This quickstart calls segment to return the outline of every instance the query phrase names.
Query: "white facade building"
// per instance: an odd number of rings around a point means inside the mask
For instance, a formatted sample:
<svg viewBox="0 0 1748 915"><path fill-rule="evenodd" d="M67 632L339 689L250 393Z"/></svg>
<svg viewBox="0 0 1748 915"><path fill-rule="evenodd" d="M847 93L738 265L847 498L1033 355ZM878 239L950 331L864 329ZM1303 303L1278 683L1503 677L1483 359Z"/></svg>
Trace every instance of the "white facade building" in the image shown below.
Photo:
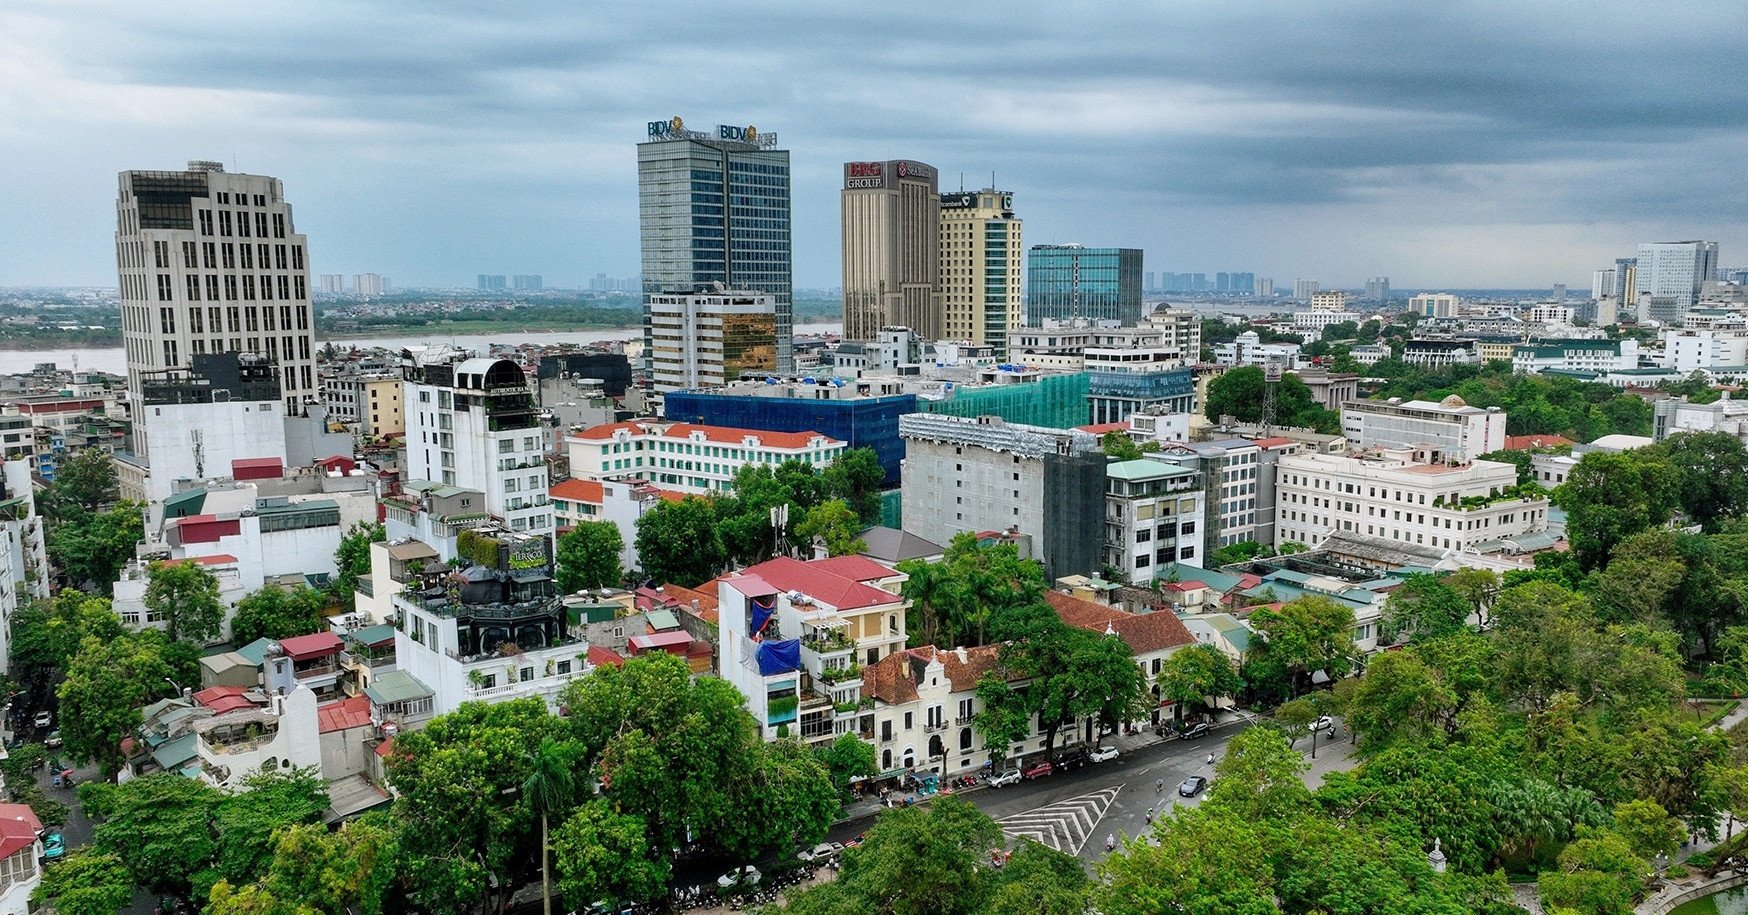
<svg viewBox="0 0 1748 915"><path fill-rule="evenodd" d="M515 531L537 532L550 536L555 524L548 494L548 468L545 461L541 427L531 385L523 370L510 360L468 356L449 346L408 350L403 358L404 408L406 419L406 479L434 481L484 492L486 499L485 511Z"/></svg>
<svg viewBox="0 0 1748 915"><path fill-rule="evenodd" d="M204 353L257 353L276 365L283 415L298 415L307 399L318 396L309 290L307 238L296 232L280 179L265 176L225 173L220 162L190 162L186 171L122 171L118 177L116 248L130 393L139 398L142 378L152 372L189 366L192 356Z"/></svg>
<svg viewBox="0 0 1748 915"><path fill-rule="evenodd" d="M656 392L719 386L740 378L743 372L775 372L777 351L776 332L776 297L754 291L723 289L719 283L714 290L691 293L647 294L646 317L651 330L649 358Z"/></svg>
<svg viewBox="0 0 1748 915"><path fill-rule="evenodd" d="M1105 553L1104 565L1121 573L1123 582L1145 585L1152 581L1156 569L1178 561L1198 563L1205 528L1203 504L1204 487L1198 470L1155 460L1139 459L1108 464L1104 536Z"/></svg>
<svg viewBox="0 0 1748 915"><path fill-rule="evenodd" d="M821 471L844 453L848 444L818 433L790 433L646 420L606 424L574 433L567 437L572 476L582 479L600 480L615 477L637 477L676 491L699 494L731 491L734 474L745 464L775 466L794 459Z"/></svg>
<svg viewBox="0 0 1748 915"><path fill-rule="evenodd" d="M1698 304L1702 283L1711 279L1718 266L1718 243L1698 240L1641 244L1638 250L1635 273L1636 290L1641 298L1649 296L1655 305L1657 299L1672 299L1673 317L1678 317ZM1651 314L1655 318L1662 318L1657 314Z"/></svg>
<svg viewBox="0 0 1748 915"><path fill-rule="evenodd" d="M1429 460L1465 463L1481 455L1502 449L1505 442L1507 415L1496 408L1481 408L1469 406L1454 394L1440 402L1410 401L1403 403L1352 399L1341 406L1342 433L1356 448L1405 448L1430 451Z"/></svg>
<svg viewBox="0 0 1748 915"><path fill-rule="evenodd" d="M1459 299L1454 295L1446 293L1422 293L1410 298L1409 309L1412 313L1428 318L1451 318L1457 316L1459 309Z"/></svg>
<svg viewBox="0 0 1748 915"><path fill-rule="evenodd" d="M1288 369L1300 367L1301 360L1299 344L1283 343L1262 344L1256 331L1245 331L1237 336L1233 342L1217 345L1213 348L1215 363L1223 365L1246 366L1250 365L1261 366L1273 361L1278 362Z"/></svg>
<svg viewBox="0 0 1748 915"><path fill-rule="evenodd" d="M36 511L29 461L18 459L0 463L0 674L10 669L10 624L19 609L32 600L47 599L49 595L49 571L42 520Z"/></svg>
<svg viewBox="0 0 1748 915"><path fill-rule="evenodd" d="M1548 369L1572 371L1607 372L1637 368L1639 364L1639 347L1637 339L1615 340L1551 340L1514 347L1512 358L1513 371L1519 373L1535 373Z"/></svg>
<svg viewBox="0 0 1748 915"><path fill-rule="evenodd" d="M1548 501L1544 498L1512 498L1503 494L1518 483L1515 465L1480 460L1457 466L1415 463L1406 449L1367 455L1296 454L1282 457L1277 464L1277 502L1276 544L1292 540L1317 547L1333 533L1341 532L1460 552L1482 542L1540 531L1547 527Z"/></svg>

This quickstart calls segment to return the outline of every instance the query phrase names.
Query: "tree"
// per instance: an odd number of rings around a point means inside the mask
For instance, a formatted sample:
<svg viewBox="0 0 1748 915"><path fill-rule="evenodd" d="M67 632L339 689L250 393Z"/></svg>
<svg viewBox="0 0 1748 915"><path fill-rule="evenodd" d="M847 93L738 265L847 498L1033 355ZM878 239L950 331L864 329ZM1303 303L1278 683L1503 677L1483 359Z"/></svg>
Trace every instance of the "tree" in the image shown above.
<svg viewBox="0 0 1748 915"><path fill-rule="evenodd" d="M237 884L248 883L267 871L274 852L274 836L280 830L295 826L320 823L322 814L329 806L326 783L317 767L282 770L267 769L245 776L241 792L224 796L213 812L218 841L214 863L220 877Z"/></svg>
<svg viewBox="0 0 1748 915"><path fill-rule="evenodd" d="M1242 675L1249 685L1267 694L1288 697L1300 693L1315 673L1321 671L1331 680L1341 680L1352 671L1354 617L1351 608L1324 597L1301 597L1285 604L1278 610L1261 609L1252 614L1251 623L1261 638L1253 641Z"/></svg>
<svg viewBox="0 0 1748 915"><path fill-rule="evenodd" d="M842 871L835 881L799 893L788 910L799 915L817 915L856 912L878 912L893 915L969 915L983 911L991 888L988 854L1001 846L1001 830L992 819L961 799L945 794L927 806L893 809L876 820L861 846L845 853Z"/></svg>
<svg viewBox="0 0 1748 915"><path fill-rule="evenodd" d="M169 685L165 681L177 672L164 660L162 634L141 633L105 641L95 636L87 637L68 667L66 676L58 689L61 725L66 751L73 758L96 761L107 778L119 771L123 760L119 745L124 738L133 736L141 721L140 709Z"/></svg>
<svg viewBox="0 0 1748 915"><path fill-rule="evenodd" d="M1382 747L1400 739L1423 739L1443 733L1450 724L1450 715L1457 707L1457 696L1418 655L1410 652L1384 652L1373 657L1348 699L1345 717L1350 727L1366 741L1367 747Z"/></svg>
<svg viewBox="0 0 1748 915"><path fill-rule="evenodd" d="M1243 688L1244 684L1230 658L1212 645L1197 644L1178 649L1165 659L1155 680L1161 699L1176 702L1180 717L1184 704L1206 704L1213 699L1238 694Z"/></svg>
<svg viewBox="0 0 1748 915"><path fill-rule="evenodd" d="M1558 870L1541 873L1537 882L1541 903L1546 910L1560 907L1597 915L1626 915L1632 911L1633 904L1643 887L1650 865L1634 853L1628 842L1615 832L1591 830L1565 848L1559 855Z"/></svg>
<svg viewBox="0 0 1748 915"><path fill-rule="evenodd" d="M1459 594L1469 605L1471 613L1485 626L1488 620L1487 614L1500 589L1500 580L1498 574L1489 569L1465 567L1445 577L1444 584Z"/></svg>
<svg viewBox="0 0 1748 915"><path fill-rule="evenodd" d="M1637 532L1666 523L1677 505L1681 482L1680 473L1668 462L1655 455L1639 455L1632 452L1613 453L1593 452L1584 455L1555 494L1555 502L1568 512L1568 535L1573 551L1586 571L1602 567L1616 544Z"/></svg>
<svg viewBox="0 0 1748 915"><path fill-rule="evenodd" d="M543 739L535 754L527 777L522 786L522 791L541 820L541 875L542 897L544 915L551 915L551 891L549 869L549 819L551 815L565 811L571 803L576 793L571 771L566 767L566 754L561 751L557 742L550 737Z"/></svg>
<svg viewBox="0 0 1748 915"><path fill-rule="evenodd" d="M1022 740L1031 732L1031 716L1025 696L1011 687L1000 672L990 672L980 680L976 690L978 712L974 714L973 725L983 737L994 761L998 762L1006 758L1010 747Z"/></svg>
<svg viewBox="0 0 1748 915"><path fill-rule="evenodd" d="M49 906L57 915L117 915L133 901L135 883L132 873L118 854L88 850L72 853L53 867L45 868L41 882L31 895L32 904Z"/></svg>
<svg viewBox="0 0 1748 915"><path fill-rule="evenodd" d="M87 634L106 641L122 638L125 631L108 598L91 597L73 588L65 588L49 601L34 601L20 608L12 620L11 673L28 695L31 707L44 707L50 693L61 678Z"/></svg>
<svg viewBox="0 0 1748 915"><path fill-rule="evenodd" d="M327 605L327 595L301 584L289 590L269 584L239 600L231 624L232 642L237 645L247 645L261 638L277 640L313 633L322 629L324 624L323 613Z"/></svg>
<svg viewBox="0 0 1748 915"><path fill-rule="evenodd" d="M715 513L710 502L700 497L690 496L678 502L661 502L641 516L637 521L636 549L644 577L659 582L673 582L686 587L694 587L714 577L726 562L722 539L718 536Z"/></svg>
<svg viewBox="0 0 1748 915"><path fill-rule="evenodd" d="M1535 481L1535 477L1532 453L1526 450L1498 450L1478 455L1477 459L1513 465L1517 471L1517 483L1521 485Z"/></svg>
<svg viewBox="0 0 1748 915"><path fill-rule="evenodd" d="M119 492L117 475L113 459L109 453L97 448L78 450L62 460L56 468L54 481L44 492L39 501L43 515L53 520L82 520L117 502Z"/></svg>
<svg viewBox="0 0 1748 915"><path fill-rule="evenodd" d="M556 550L558 587L561 592L567 593L618 586L624 578L619 560L625 544L617 525L608 521L581 521L573 529L560 536Z"/></svg>
<svg viewBox="0 0 1748 915"><path fill-rule="evenodd" d="M1687 831L1679 820L1668 815L1664 808L1654 800L1641 798L1616 805L1613 812L1614 830L1624 839L1635 854L1642 858L1652 859L1660 855L1672 856L1686 839Z"/></svg>
<svg viewBox="0 0 1748 915"><path fill-rule="evenodd" d="M616 811L609 800L598 798L587 803L562 824L553 840L560 892L575 907L583 901L643 902L661 895L670 874L670 863L651 846L643 817Z"/></svg>
<svg viewBox="0 0 1748 915"><path fill-rule="evenodd" d="M50 558L65 574L68 580L76 586L90 585L97 593L109 594L122 568L134 557L137 544L144 538L143 506L139 502L125 501L101 512L54 524L47 537L47 551Z"/></svg>
<svg viewBox="0 0 1748 915"><path fill-rule="evenodd" d="M1270 859L1271 843L1258 824L1205 803L1197 807L1169 807L1169 814L1156 819L1151 842L1129 843L1099 864L1102 881L1095 893L1095 910L1110 915L1152 915L1163 912L1179 912L1188 915L1276 915L1280 910L1274 902L1275 878L1272 868L1258 865Z"/></svg>
<svg viewBox="0 0 1748 915"><path fill-rule="evenodd" d="M832 784L839 792L841 796L847 794L850 785L857 780L871 777L879 773L874 746L847 731L830 744L816 749L821 762L830 774Z"/></svg>
<svg viewBox="0 0 1748 915"><path fill-rule="evenodd" d="M1425 574L1409 575L1387 598L1384 610L1385 628L1397 636L1405 635L1411 640L1441 637L1463 628L1471 608L1461 595L1434 576Z"/></svg>
<svg viewBox="0 0 1748 915"><path fill-rule="evenodd" d="M171 641L186 641L199 644L209 642L219 634L224 621L225 605L220 597L217 577L194 559L177 562L156 562L149 567L144 602L147 610L166 622L166 631Z"/></svg>
<svg viewBox="0 0 1748 915"><path fill-rule="evenodd" d="M1205 413L1210 420L1217 422L1224 416L1231 416L1241 422L1259 422L1267 384L1263 368L1256 366L1246 366L1228 370L1210 383ZM1322 407L1305 384L1289 371L1276 385L1276 420L1279 425L1311 427L1323 432L1338 431L1339 420L1337 414Z"/></svg>
<svg viewBox="0 0 1748 915"><path fill-rule="evenodd" d="M1703 433L1680 433L1669 437L1655 446L1680 475L1678 498L1683 511L1708 532L1716 533L1722 520L1741 516L1748 511L1748 450L1735 435L1719 432Z"/></svg>
<svg viewBox="0 0 1748 915"><path fill-rule="evenodd" d="M885 485L886 473L873 448L861 447L846 450L822 472L827 498L842 500L854 511L864 526L880 524L882 516L881 488Z"/></svg>
<svg viewBox="0 0 1748 915"><path fill-rule="evenodd" d="M77 789L84 810L97 821L92 844L97 851L119 855L131 870L134 881L156 892L183 895L193 892L203 895L217 875L211 869L219 845L212 829L213 815L226 795L201 781L170 772L156 772L119 785L87 781Z"/></svg>
<svg viewBox="0 0 1748 915"><path fill-rule="evenodd" d="M845 501L833 499L820 504L808 510L804 518L796 527L796 534L803 544L812 544L816 539L823 542L830 556L837 556L864 553L867 545L858 537L861 526L860 520Z"/></svg>
<svg viewBox="0 0 1748 915"><path fill-rule="evenodd" d="M1087 912L1090 886L1084 867L1078 859L1029 839L1020 839L1018 846L992 878L988 904L984 910L989 915L1083 915Z"/></svg>
<svg viewBox="0 0 1748 915"><path fill-rule="evenodd" d="M1100 439L1101 446L1106 456L1118 461L1138 460L1143 458L1143 451L1128 434L1118 429L1104 434Z"/></svg>
<svg viewBox="0 0 1748 915"><path fill-rule="evenodd" d="M397 880L397 839L384 814L377 813L344 823L336 832L318 824L281 828L273 834L273 851L267 871L257 883L236 887L223 879L213 886L207 915L323 915L345 911L354 915L381 915Z"/></svg>
<svg viewBox="0 0 1748 915"><path fill-rule="evenodd" d="M334 555L337 572L330 587L335 602L348 612L354 608L358 579L369 574L371 569L371 544L386 540L386 531L383 524L372 522L356 522L342 537Z"/></svg>

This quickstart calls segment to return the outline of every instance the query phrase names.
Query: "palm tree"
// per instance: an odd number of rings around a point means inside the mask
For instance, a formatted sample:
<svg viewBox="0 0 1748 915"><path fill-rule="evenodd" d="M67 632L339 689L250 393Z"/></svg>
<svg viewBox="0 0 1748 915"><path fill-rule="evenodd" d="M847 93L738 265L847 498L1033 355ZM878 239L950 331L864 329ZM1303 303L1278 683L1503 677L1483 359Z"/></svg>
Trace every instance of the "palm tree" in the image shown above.
<svg viewBox="0 0 1748 915"><path fill-rule="evenodd" d="M521 787L532 808L541 818L542 863L541 867L543 915L552 915L549 871L548 838L548 815L561 812L569 803L574 790L574 781L570 770L560 752L557 742L547 736L532 758L529 774Z"/></svg>
<svg viewBox="0 0 1748 915"><path fill-rule="evenodd" d="M912 606L922 614L920 633L922 644L934 644L940 621L937 615L937 604L944 598L949 583L945 568L941 565L920 560L908 560L899 564L898 569L909 576L901 588L902 596L912 601Z"/></svg>

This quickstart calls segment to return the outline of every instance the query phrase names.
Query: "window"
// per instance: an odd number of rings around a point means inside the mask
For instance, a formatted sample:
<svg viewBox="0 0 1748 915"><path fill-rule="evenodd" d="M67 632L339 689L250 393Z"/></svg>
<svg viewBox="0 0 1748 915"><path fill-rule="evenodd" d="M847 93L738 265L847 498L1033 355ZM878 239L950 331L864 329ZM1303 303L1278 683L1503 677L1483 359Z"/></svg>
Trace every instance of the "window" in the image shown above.
<svg viewBox="0 0 1748 915"><path fill-rule="evenodd" d="M914 713L905 711L903 721L903 727L905 730L909 730L913 729L914 723Z"/></svg>

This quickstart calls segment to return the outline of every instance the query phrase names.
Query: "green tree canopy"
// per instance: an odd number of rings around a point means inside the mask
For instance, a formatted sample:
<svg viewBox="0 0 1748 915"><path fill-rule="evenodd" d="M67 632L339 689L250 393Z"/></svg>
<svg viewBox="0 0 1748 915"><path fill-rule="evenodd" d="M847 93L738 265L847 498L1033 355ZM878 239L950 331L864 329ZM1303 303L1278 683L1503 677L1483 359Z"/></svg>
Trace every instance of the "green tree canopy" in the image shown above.
<svg viewBox="0 0 1748 915"><path fill-rule="evenodd" d="M619 586L625 578L619 561L624 547L623 538L617 526L610 521L581 521L571 530L560 536L556 550L558 588L565 593Z"/></svg>
<svg viewBox="0 0 1748 915"><path fill-rule="evenodd" d="M57 915L117 915L132 902L135 890L134 875L118 854L90 850L75 851L53 867L44 869L42 881L32 893L31 903L50 906Z"/></svg>
<svg viewBox="0 0 1748 915"><path fill-rule="evenodd" d="M661 502L638 518L635 545L644 577L659 582L672 582L687 587L695 587L718 574L726 560L722 538L718 535L715 511L708 500L694 496L675 502Z"/></svg>
<svg viewBox="0 0 1748 915"><path fill-rule="evenodd" d="M72 584L105 595L109 594L123 567L134 557L136 546L144 536L143 506L139 502L124 501L109 509L54 522L47 536L47 553L54 564L61 569Z"/></svg>
<svg viewBox="0 0 1748 915"><path fill-rule="evenodd" d="M327 595L301 584L289 590L269 584L239 600L231 624L232 642L237 645L247 645L261 638L278 640L317 632L325 626L323 614L327 607Z"/></svg>
<svg viewBox="0 0 1748 915"><path fill-rule="evenodd" d="M225 617L225 605L220 597L218 581L215 575L204 566L192 559L176 562L156 562L149 567L144 602L148 610L164 622L170 640L202 644L209 642L219 635Z"/></svg>
<svg viewBox="0 0 1748 915"><path fill-rule="evenodd" d="M863 524L847 503L841 500L833 499L821 503L808 510L805 516L794 528L797 538L803 548L808 548L816 538L824 543L830 557L864 553L868 547L858 536Z"/></svg>
<svg viewBox="0 0 1748 915"><path fill-rule="evenodd" d="M358 578L369 575L371 568L371 544L386 540L386 531L383 524L372 522L356 522L342 537L334 555L337 573L330 586L335 602L348 612L354 608Z"/></svg>
<svg viewBox="0 0 1748 915"><path fill-rule="evenodd" d="M141 707L175 691L168 681L179 673L166 658L162 634L147 632L105 640L96 636L87 636L68 666L66 677L58 687L61 727L67 753L74 758L95 761L107 776L113 776L122 765L121 740L134 734L141 721Z"/></svg>

